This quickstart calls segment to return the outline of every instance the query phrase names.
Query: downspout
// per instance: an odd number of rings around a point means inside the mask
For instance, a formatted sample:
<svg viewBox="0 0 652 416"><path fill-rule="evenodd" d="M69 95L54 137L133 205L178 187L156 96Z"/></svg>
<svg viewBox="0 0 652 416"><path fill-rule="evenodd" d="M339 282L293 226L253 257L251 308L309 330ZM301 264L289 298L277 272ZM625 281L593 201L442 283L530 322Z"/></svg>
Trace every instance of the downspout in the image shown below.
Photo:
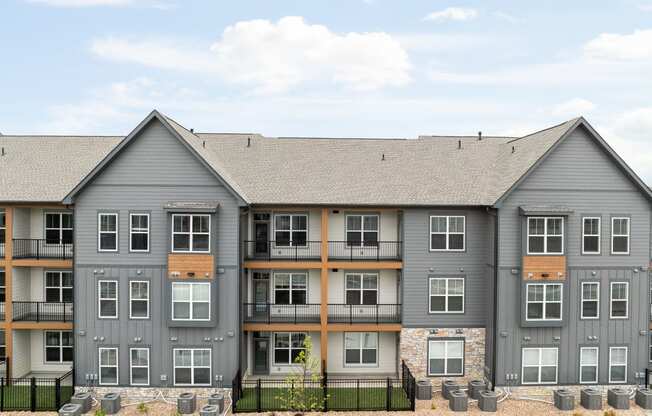
<svg viewBox="0 0 652 416"><path fill-rule="evenodd" d="M492 392L495 390L497 365L497 348L498 330L497 326L498 316L497 308L498 302L498 283L499 269L498 265L499 259L499 251L498 247L499 239L499 228L498 209L494 209L492 214L489 207L487 209L487 213L495 217L494 230L494 242L493 246L494 254L494 269L493 300L493 337L492 354L491 377Z"/></svg>

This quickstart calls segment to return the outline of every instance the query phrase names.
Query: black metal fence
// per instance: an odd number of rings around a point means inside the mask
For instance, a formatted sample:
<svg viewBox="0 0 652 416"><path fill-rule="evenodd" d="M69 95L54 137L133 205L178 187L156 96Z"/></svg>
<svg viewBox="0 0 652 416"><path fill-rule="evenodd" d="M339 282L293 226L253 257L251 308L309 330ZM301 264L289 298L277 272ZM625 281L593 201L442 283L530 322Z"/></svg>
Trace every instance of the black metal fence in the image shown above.
<svg viewBox="0 0 652 416"><path fill-rule="evenodd" d="M73 255L73 243L69 242L41 239L13 239L13 258L18 259L72 259Z"/></svg>
<svg viewBox="0 0 652 416"><path fill-rule="evenodd" d="M257 303L245 303L243 312L244 322L251 323L311 323L320 322L320 304L293 304L289 305L283 304Z"/></svg>
<svg viewBox="0 0 652 416"><path fill-rule="evenodd" d="M10 378L0 377L0 412L5 411L29 411L33 412L38 411L58 410L62 405L68 402L73 394L73 372L71 371L58 378Z"/></svg>
<svg viewBox="0 0 652 416"><path fill-rule="evenodd" d="M276 260L294 261L305 260L319 260L321 257L321 241L311 241L291 242L283 241L247 240L243 242L243 250L246 259L255 260L263 260L267 261Z"/></svg>
<svg viewBox="0 0 652 416"><path fill-rule="evenodd" d="M71 322L73 319L73 303L69 302L52 302L16 301L12 303L13 311L13 321L46 322Z"/></svg>
<svg viewBox="0 0 652 416"><path fill-rule="evenodd" d="M337 241L328 241L329 254L328 255L330 259L343 260L397 260L401 260L401 251L402 243L399 241L380 241L360 243L361 242Z"/></svg>
<svg viewBox="0 0 652 416"><path fill-rule="evenodd" d="M401 323L401 304L386 304L364 305L332 304L328 304L328 321L332 323Z"/></svg>

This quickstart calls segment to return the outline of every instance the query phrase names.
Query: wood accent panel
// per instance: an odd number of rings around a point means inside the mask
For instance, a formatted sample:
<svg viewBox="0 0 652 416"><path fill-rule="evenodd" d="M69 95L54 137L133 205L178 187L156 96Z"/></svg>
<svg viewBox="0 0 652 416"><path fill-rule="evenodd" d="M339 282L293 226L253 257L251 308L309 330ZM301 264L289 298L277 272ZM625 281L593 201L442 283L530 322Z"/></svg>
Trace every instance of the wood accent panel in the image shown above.
<svg viewBox="0 0 652 416"><path fill-rule="evenodd" d="M529 255L523 257L523 279L528 280L564 280L566 277L566 256L545 256Z"/></svg>
<svg viewBox="0 0 652 416"><path fill-rule="evenodd" d="M303 270L308 269L321 269L321 262L317 261L302 262L284 261L244 261L244 268L251 269L299 269Z"/></svg>
<svg viewBox="0 0 652 416"><path fill-rule="evenodd" d="M332 261L327 263L327 267L330 269L336 268L341 269L351 270L378 269L402 269L402 261Z"/></svg>
<svg viewBox="0 0 652 416"><path fill-rule="evenodd" d="M13 329L32 329L39 330L37 329L50 330L73 330L73 323L69 322L63 323L65 322L13 322L12 325Z"/></svg>
<svg viewBox="0 0 652 416"><path fill-rule="evenodd" d="M214 276L214 256L211 254L203 254L189 253L187 254L173 253L168 254L168 278L178 278L182 279L187 278L203 278L212 279Z"/></svg>
<svg viewBox="0 0 652 416"><path fill-rule="evenodd" d="M55 268L62 268L71 269L73 266L73 261L71 260L38 259L19 259L12 261L13 266L22 267L32 267Z"/></svg>
<svg viewBox="0 0 652 416"><path fill-rule="evenodd" d="M333 332L401 332L402 325L397 323L395 324L339 324L332 324L328 325L328 331Z"/></svg>
<svg viewBox="0 0 652 416"><path fill-rule="evenodd" d="M296 332L300 331L311 332L318 332L322 329L320 324L304 324L282 323L267 324L263 323L245 323L242 328L246 331L260 331L283 332Z"/></svg>

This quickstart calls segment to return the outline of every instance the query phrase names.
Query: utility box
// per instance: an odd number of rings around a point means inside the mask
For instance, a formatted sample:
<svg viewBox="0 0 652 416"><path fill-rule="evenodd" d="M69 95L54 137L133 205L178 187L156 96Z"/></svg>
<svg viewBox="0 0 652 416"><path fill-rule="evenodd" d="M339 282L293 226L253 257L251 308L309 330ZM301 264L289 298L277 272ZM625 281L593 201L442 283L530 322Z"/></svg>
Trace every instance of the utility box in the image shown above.
<svg viewBox="0 0 652 416"><path fill-rule="evenodd" d="M560 410L567 411L574 409L574 402L575 398L571 391L567 389L558 389L553 392L553 399L555 407Z"/></svg>
<svg viewBox="0 0 652 416"><path fill-rule="evenodd" d="M586 388L581 390L580 397L580 402L581 406L588 410L602 410L602 394L600 390L593 388Z"/></svg>
<svg viewBox="0 0 652 416"><path fill-rule="evenodd" d="M445 399L449 400L449 392L459 390L460 386L453 380L445 380L442 384L442 395Z"/></svg>
<svg viewBox="0 0 652 416"><path fill-rule="evenodd" d="M635 400L636 404L642 408L648 410L652 410L652 390L645 388L640 388L636 391Z"/></svg>
<svg viewBox="0 0 652 416"><path fill-rule="evenodd" d="M465 391L459 390L453 390L449 392L449 406L450 410L457 412L468 412L468 397Z"/></svg>
<svg viewBox="0 0 652 416"><path fill-rule="evenodd" d="M70 400L70 404L79 404L81 409L81 414L86 413L90 411L92 407L92 398L90 392L78 392L73 395Z"/></svg>
<svg viewBox="0 0 652 416"><path fill-rule="evenodd" d="M612 407L616 409L623 410L629 409L630 405L629 400L629 392L622 388L614 388L608 390L608 404Z"/></svg>
<svg viewBox="0 0 652 416"><path fill-rule="evenodd" d="M480 397L478 403L480 410L487 412L497 412L497 404L498 394L494 391L486 390L480 392Z"/></svg>
<svg viewBox="0 0 652 416"><path fill-rule="evenodd" d="M480 398L480 394L481 392L486 390L487 389L486 384L483 380L472 380L468 382L467 391L470 398L474 400L479 400Z"/></svg>
<svg viewBox="0 0 652 416"><path fill-rule="evenodd" d="M188 392L180 394L177 400L177 411L181 414L194 414L196 407L196 394Z"/></svg>
<svg viewBox="0 0 652 416"><path fill-rule="evenodd" d="M417 382L416 391L416 400L432 400L432 385L429 379L422 379Z"/></svg>
<svg viewBox="0 0 652 416"><path fill-rule="evenodd" d="M101 400L101 408L105 413L109 415L116 414L120 411L121 405L121 399L118 393L111 392L104 395Z"/></svg>

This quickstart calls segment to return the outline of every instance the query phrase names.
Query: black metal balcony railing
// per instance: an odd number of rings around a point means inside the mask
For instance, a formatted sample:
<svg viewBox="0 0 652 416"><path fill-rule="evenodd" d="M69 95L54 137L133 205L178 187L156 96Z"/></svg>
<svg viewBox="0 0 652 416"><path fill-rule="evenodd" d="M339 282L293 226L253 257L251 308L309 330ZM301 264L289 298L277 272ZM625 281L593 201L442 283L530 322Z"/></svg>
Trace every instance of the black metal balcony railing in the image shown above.
<svg viewBox="0 0 652 416"><path fill-rule="evenodd" d="M257 303L245 303L243 312L244 322L251 323L311 323L320 322L320 304L293 304L289 305L283 304Z"/></svg>
<svg viewBox="0 0 652 416"><path fill-rule="evenodd" d="M73 243L65 242L61 240L31 239L13 239L13 257L16 259L72 259L73 255Z"/></svg>
<svg viewBox="0 0 652 416"><path fill-rule="evenodd" d="M321 257L321 241L307 241L299 243L293 243L274 241L254 240L256 241L248 240L244 242L243 251L246 259L255 260L263 260L267 261L274 260L290 260L294 261L303 260L319 260Z"/></svg>
<svg viewBox="0 0 652 416"><path fill-rule="evenodd" d="M5 302L0 302L0 320L4 321L5 319Z"/></svg>
<svg viewBox="0 0 652 416"><path fill-rule="evenodd" d="M73 319L73 302L33 302L13 301L13 321L20 321L41 322L45 321L52 322L71 322Z"/></svg>
<svg viewBox="0 0 652 416"><path fill-rule="evenodd" d="M401 304L386 304L364 305L328 304L328 323L346 323L350 324L357 323L401 323Z"/></svg>
<svg viewBox="0 0 652 416"><path fill-rule="evenodd" d="M359 242L353 243L346 241L329 241L329 258L339 260L394 260L401 260L401 249L402 243L399 241L381 241L362 243Z"/></svg>

